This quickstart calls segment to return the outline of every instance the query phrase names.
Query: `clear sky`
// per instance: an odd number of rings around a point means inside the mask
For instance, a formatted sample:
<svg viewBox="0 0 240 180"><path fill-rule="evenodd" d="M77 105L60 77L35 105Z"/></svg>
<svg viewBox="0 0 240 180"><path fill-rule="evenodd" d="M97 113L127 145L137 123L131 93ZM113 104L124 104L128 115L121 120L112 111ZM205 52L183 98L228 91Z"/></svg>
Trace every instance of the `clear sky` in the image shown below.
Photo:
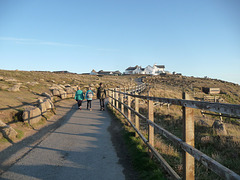
<svg viewBox="0 0 240 180"><path fill-rule="evenodd" d="M122 72L129 66L141 65L143 67L154 64L165 65L166 69L171 72L176 71L188 76L202 77L207 76L213 78L222 79L240 84L240 0L235 0L0 0L0 69L13 70L39 70L46 71L65 70L78 73L89 72L93 69L98 70L118 70Z"/></svg>

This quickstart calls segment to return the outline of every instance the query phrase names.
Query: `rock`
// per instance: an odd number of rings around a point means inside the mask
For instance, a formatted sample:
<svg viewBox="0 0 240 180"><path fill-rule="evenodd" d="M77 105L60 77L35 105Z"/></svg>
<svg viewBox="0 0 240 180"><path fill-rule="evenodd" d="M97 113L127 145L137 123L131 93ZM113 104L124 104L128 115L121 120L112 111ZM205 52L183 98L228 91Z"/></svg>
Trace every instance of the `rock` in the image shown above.
<svg viewBox="0 0 240 180"><path fill-rule="evenodd" d="M38 102L38 106L41 111L41 114L45 113L47 111L46 104L43 100L44 99L39 99Z"/></svg>
<svg viewBox="0 0 240 180"><path fill-rule="evenodd" d="M75 93L75 91L70 87L66 88L65 90L67 94L67 97L70 98L74 97Z"/></svg>
<svg viewBox="0 0 240 180"><path fill-rule="evenodd" d="M59 85L58 85L61 89L65 89L65 86L61 84Z"/></svg>
<svg viewBox="0 0 240 180"><path fill-rule="evenodd" d="M8 82L14 82L18 81L18 80L11 78L6 78L5 81Z"/></svg>
<svg viewBox="0 0 240 180"><path fill-rule="evenodd" d="M52 101L53 101L53 96L46 92L45 92L40 95L46 97Z"/></svg>
<svg viewBox="0 0 240 180"><path fill-rule="evenodd" d="M29 124L34 124L40 121L42 116L41 115L41 110L37 107L33 106L29 106L27 107L26 107L24 111L22 116L23 120L24 121L28 121Z"/></svg>
<svg viewBox="0 0 240 180"><path fill-rule="evenodd" d="M58 89L53 89L52 94L53 92L53 96L60 96L60 90Z"/></svg>
<svg viewBox="0 0 240 180"><path fill-rule="evenodd" d="M8 125L4 123L0 120L0 132L2 133L3 137L7 138L8 139L13 139L17 136L17 132L11 127Z"/></svg>
<svg viewBox="0 0 240 180"><path fill-rule="evenodd" d="M54 104L53 103L50 99L46 99L46 106L47 110L53 109L54 108Z"/></svg>
<svg viewBox="0 0 240 180"><path fill-rule="evenodd" d="M59 90L60 95L61 99L66 99L67 97L67 93L63 90Z"/></svg>
<svg viewBox="0 0 240 180"><path fill-rule="evenodd" d="M0 76L0 81L3 81L4 80L3 76Z"/></svg>
<svg viewBox="0 0 240 180"><path fill-rule="evenodd" d="M212 128L216 131L217 135L227 135L227 132L224 124L222 124L224 123L219 120L215 120L212 126Z"/></svg>
<svg viewBox="0 0 240 180"><path fill-rule="evenodd" d="M62 88L62 86L55 84L54 84L49 88L50 90L57 89L63 89L64 87L65 89L64 85L63 88Z"/></svg>
<svg viewBox="0 0 240 180"><path fill-rule="evenodd" d="M21 84L17 84L12 87L7 90L10 91L15 92L20 91Z"/></svg>
<svg viewBox="0 0 240 180"><path fill-rule="evenodd" d="M49 110L54 108L54 104L52 102L49 98L45 98L43 99L39 99L38 102L38 106L41 111L42 115L43 114Z"/></svg>
<svg viewBox="0 0 240 180"><path fill-rule="evenodd" d="M72 86L72 88L76 93L77 89L78 86Z"/></svg>
<svg viewBox="0 0 240 180"><path fill-rule="evenodd" d="M206 136L201 138L201 143L205 144L210 143L214 142L213 141L213 140L210 136Z"/></svg>
<svg viewBox="0 0 240 180"><path fill-rule="evenodd" d="M9 86L5 85L1 85L0 88L0 89L4 90L9 89Z"/></svg>
<svg viewBox="0 0 240 180"><path fill-rule="evenodd" d="M65 87L67 88L72 86L70 84L66 84Z"/></svg>
<svg viewBox="0 0 240 180"><path fill-rule="evenodd" d="M32 86L34 86L40 83L37 82L28 82L26 83Z"/></svg>

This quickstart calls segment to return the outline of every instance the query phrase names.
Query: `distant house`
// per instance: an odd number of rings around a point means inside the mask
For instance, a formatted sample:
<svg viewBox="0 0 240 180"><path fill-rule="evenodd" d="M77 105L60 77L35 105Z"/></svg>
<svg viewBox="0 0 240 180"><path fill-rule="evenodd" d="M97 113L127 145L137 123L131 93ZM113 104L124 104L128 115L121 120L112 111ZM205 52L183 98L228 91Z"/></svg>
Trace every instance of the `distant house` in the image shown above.
<svg viewBox="0 0 240 180"><path fill-rule="evenodd" d="M117 70L118 71L106 71L100 70L98 73L98 75L121 75L121 72Z"/></svg>
<svg viewBox="0 0 240 180"><path fill-rule="evenodd" d="M165 73L165 69L164 71L165 67L164 65L157 65L155 64L153 65L154 73L152 74L157 75L158 75L162 73Z"/></svg>
<svg viewBox="0 0 240 180"><path fill-rule="evenodd" d="M144 72L144 68L140 68L142 67L137 65L134 67L129 67L125 70L125 74L146 74Z"/></svg>
<svg viewBox="0 0 240 180"><path fill-rule="evenodd" d="M142 68L142 67L137 65L134 67L129 67L125 70L124 74L143 74L158 75L164 73L165 73L165 66L163 65L158 65L154 64L153 66L148 65L146 68Z"/></svg>
<svg viewBox="0 0 240 180"><path fill-rule="evenodd" d="M98 73L93 69L90 73L90 75L97 75Z"/></svg>

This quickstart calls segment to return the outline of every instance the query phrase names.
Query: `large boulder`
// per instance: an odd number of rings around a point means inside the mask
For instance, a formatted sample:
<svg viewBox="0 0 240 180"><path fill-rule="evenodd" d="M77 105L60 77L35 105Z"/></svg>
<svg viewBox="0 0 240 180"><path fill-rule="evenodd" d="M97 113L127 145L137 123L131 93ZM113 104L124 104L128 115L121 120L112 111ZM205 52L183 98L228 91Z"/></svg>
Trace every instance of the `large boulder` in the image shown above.
<svg viewBox="0 0 240 180"><path fill-rule="evenodd" d="M66 94L67 92L67 97L70 98L74 97L75 93L75 92L71 87L67 87L66 89L65 87Z"/></svg>
<svg viewBox="0 0 240 180"><path fill-rule="evenodd" d="M0 131L2 134L2 136L8 139L13 139L17 136L17 132L11 127L8 125L4 123L0 120Z"/></svg>
<svg viewBox="0 0 240 180"><path fill-rule="evenodd" d="M68 98L66 91L62 90L59 90L61 99L65 99Z"/></svg>
<svg viewBox="0 0 240 180"><path fill-rule="evenodd" d="M46 104L44 100L43 99L39 99L38 102L38 106L41 111L41 114L45 113L46 112L47 112Z"/></svg>
<svg viewBox="0 0 240 180"><path fill-rule="evenodd" d="M38 106L41 111L42 115L43 114L46 112L48 111L46 110L50 110L54 108L54 104L52 102L49 98L45 98L43 99L39 99L38 102Z"/></svg>
<svg viewBox="0 0 240 180"><path fill-rule="evenodd" d="M34 124L40 121L42 116L41 115L41 110L37 107L33 106L29 106L27 107L26 107L24 111L22 116L23 120L23 121L27 121L30 124Z"/></svg>
<svg viewBox="0 0 240 180"><path fill-rule="evenodd" d="M212 126L212 127L217 134L218 135L227 135L227 133L224 123L219 120L215 120Z"/></svg>
<svg viewBox="0 0 240 180"><path fill-rule="evenodd" d="M53 89L52 94L53 92L53 96L60 96L60 90L58 89Z"/></svg>

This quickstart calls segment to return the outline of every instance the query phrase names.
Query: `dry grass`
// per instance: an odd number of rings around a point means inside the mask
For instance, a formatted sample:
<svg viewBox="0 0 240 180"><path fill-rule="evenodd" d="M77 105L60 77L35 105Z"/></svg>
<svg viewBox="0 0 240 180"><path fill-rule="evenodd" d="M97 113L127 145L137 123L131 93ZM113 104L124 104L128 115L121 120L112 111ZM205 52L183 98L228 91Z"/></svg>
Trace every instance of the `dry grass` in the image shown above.
<svg viewBox="0 0 240 180"><path fill-rule="evenodd" d="M236 119L223 118L227 132L227 135L217 135L213 130L212 125L214 121L220 118L217 116L207 116L203 117L200 112L200 110L194 109L195 129L195 147L201 151L240 175L240 126L236 124ZM150 95L158 97L173 98L181 99L183 89L189 93L193 99L199 100L202 99L205 94L201 92L201 87L221 87L221 94L217 95L223 98L225 103L240 104L240 86L232 83L225 82L218 80L205 79L189 77L175 77L171 76L167 77L153 76L155 77L149 77L144 81L149 83L150 87ZM181 107L177 106L170 106L169 110L167 106L159 107L161 106L155 106L154 111L155 122L178 137L182 139L182 116ZM155 140L155 146L162 155L173 168L181 175L182 173L181 152L170 142L164 138L157 136ZM222 179L216 175L199 163L196 163L196 179ZM147 106L143 104L140 107L140 112L146 116L147 116ZM147 124L142 121L141 125L146 126L141 128L143 130L147 130ZM206 124L202 125L199 120L203 120Z"/></svg>

